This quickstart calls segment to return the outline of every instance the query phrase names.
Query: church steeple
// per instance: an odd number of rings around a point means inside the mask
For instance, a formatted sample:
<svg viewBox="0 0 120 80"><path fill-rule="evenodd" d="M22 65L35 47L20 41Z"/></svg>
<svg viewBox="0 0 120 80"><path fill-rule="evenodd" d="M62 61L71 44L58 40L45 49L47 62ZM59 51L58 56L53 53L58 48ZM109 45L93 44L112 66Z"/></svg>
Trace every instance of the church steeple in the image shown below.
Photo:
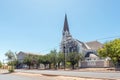
<svg viewBox="0 0 120 80"><path fill-rule="evenodd" d="M67 15L65 14L64 26L63 31L64 32L66 32L66 30L69 34L69 27L67 19Z"/></svg>
<svg viewBox="0 0 120 80"><path fill-rule="evenodd" d="M63 40L67 40L65 39L72 37L70 34L69 27L67 19L67 15L65 13L65 18L64 22L63 31L62 36L63 34Z"/></svg>

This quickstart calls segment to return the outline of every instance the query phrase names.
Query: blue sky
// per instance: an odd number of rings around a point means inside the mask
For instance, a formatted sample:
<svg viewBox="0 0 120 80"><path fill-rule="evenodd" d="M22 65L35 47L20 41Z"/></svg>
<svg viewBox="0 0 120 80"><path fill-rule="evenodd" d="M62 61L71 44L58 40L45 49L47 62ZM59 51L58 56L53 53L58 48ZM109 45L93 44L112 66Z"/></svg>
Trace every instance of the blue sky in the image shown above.
<svg viewBox="0 0 120 80"><path fill-rule="evenodd" d="M8 51L8 50L12 50L14 52L24 51L25 52L45 53L49 53L50 50L55 49L53 48L59 49L60 42L62 37L62 31L64 20L65 13L67 14L70 31L73 37L81 41L85 42L92 41L98 39L115 36L120 36L120 0L0 0L0 58L1 62L4 58L5 60L4 53ZM112 40L110 38L106 40L98 40L103 43L108 40ZM115 37L118 38L120 37Z"/></svg>

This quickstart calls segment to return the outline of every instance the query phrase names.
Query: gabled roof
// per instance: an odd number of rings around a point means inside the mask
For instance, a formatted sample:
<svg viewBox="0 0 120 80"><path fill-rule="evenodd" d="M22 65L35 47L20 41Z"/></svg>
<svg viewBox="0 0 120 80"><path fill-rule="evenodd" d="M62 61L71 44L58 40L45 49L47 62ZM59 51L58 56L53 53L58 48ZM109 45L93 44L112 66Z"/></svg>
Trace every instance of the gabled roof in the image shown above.
<svg viewBox="0 0 120 80"><path fill-rule="evenodd" d="M30 55L28 54L33 55L42 55L38 53L36 53L26 52L20 51L17 55L21 54Z"/></svg>
<svg viewBox="0 0 120 80"><path fill-rule="evenodd" d="M78 40L75 40L79 43L83 45L81 46L85 49L87 49L87 46L82 42Z"/></svg>
<svg viewBox="0 0 120 80"><path fill-rule="evenodd" d="M98 49L103 47L103 44L97 41L92 41L90 42L86 42L87 45L93 50L98 50Z"/></svg>
<svg viewBox="0 0 120 80"><path fill-rule="evenodd" d="M81 46L85 49L90 49L88 45L85 43L78 40L75 40L79 43L83 45Z"/></svg>

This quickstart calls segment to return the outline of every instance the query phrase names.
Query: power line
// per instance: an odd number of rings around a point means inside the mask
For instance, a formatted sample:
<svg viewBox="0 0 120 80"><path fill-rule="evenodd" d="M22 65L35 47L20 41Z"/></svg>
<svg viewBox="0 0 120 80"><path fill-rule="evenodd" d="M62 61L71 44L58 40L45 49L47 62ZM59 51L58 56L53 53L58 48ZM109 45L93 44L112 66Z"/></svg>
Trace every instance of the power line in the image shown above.
<svg viewBox="0 0 120 80"><path fill-rule="evenodd" d="M104 40L114 38L120 37L120 35L116 36L114 36L101 38L95 40ZM56 49L60 46L58 45L52 48L46 49L39 52L44 52L49 51L53 49Z"/></svg>
<svg viewBox="0 0 120 80"><path fill-rule="evenodd" d="M120 35L118 36L114 36L102 38L96 39L97 40L103 40L113 38L120 37Z"/></svg>

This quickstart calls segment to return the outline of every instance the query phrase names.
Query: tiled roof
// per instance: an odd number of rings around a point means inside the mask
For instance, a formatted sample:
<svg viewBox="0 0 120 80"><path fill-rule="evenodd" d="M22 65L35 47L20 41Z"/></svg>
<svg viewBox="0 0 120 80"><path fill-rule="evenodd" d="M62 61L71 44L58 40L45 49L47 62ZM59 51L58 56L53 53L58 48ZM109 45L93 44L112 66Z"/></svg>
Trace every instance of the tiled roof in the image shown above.
<svg viewBox="0 0 120 80"><path fill-rule="evenodd" d="M103 47L103 44L97 41L92 41L90 42L86 42L87 45L93 50L98 50L98 49Z"/></svg>

